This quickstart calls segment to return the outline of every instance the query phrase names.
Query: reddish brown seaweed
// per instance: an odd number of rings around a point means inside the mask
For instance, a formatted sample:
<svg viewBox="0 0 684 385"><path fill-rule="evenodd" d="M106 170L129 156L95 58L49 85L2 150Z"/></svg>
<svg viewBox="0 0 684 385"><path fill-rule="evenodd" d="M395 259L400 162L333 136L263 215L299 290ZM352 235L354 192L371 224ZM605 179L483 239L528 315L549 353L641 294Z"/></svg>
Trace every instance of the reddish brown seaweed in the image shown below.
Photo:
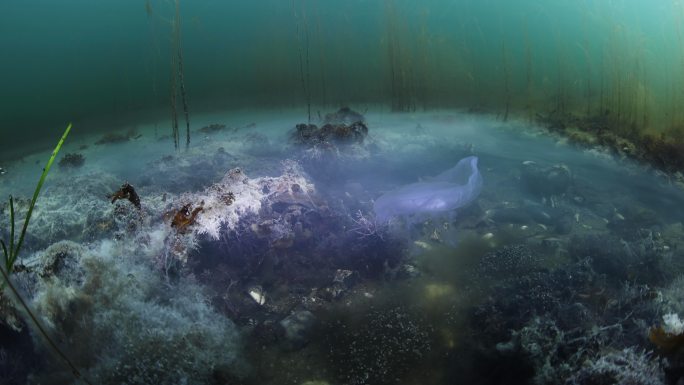
<svg viewBox="0 0 684 385"><path fill-rule="evenodd" d="M203 211L203 207L204 201L200 205L192 210L189 208L193 205L189 203L185 205L179 210L177 211L172 220L171 226L175 228L178 232L183 233L188 230L186 229L194 223L197 216L199 212Z"/></svg>
<svg viewBox="0 0 684 385"><path fill-rule="evenodd" d="M140 199L138 195L135 191L132 185L127 182L125 182L118 191L110 196L112 203L120 199L125 199L130 201L137 209L141 209Z"/></svg>

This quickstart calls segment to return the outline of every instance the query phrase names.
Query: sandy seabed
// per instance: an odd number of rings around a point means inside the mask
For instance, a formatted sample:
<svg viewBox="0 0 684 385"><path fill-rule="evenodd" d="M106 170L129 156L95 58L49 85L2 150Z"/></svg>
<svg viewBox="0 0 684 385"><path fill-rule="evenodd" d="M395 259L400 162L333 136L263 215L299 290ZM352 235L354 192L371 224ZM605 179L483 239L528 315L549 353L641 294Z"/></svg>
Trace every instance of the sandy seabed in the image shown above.
<svg viewBox="0 0 684 385"><path fill-rule="evenodd" d="M245 112L194 116L189 149L174 150L167 123L124 128L107 137L74 132L62 149L58 162L68 154L81 154L83 165L55 164L37 203L16 280L32 307L86 377L95 383L333 384L568 383L676 384L682 369L677 322L684 313L683 244L684 192L661 173L616 157L602 148L577 148L524 122L501 122L492 117L444 111L409 114L364 113L369 133L363 140L296 143L295 127L302 115L294 111ZM471 205L444 213L398 217L388 224L375 222L374 201L384 193L434 176L474 154L484 182L480 196ZM1 304L0 376L11 382L69 383L72 377L33 334L6 294ZM49 154L40 152L4 165L0 196L14 195L21 214ZM141 202L140 210L124 198L112 203L109 197L126 181L135 187ZM9 223L7 205L0 214L0 223Z"/></svg>

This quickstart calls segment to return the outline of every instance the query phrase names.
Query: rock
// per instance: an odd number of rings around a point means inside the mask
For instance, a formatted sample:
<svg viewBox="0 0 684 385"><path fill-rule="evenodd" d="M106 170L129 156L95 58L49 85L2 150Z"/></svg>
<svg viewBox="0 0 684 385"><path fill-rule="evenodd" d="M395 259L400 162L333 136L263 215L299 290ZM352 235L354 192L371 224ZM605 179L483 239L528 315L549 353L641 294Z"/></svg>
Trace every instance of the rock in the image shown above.
<svg viewBox="0 0 684 385"><path fill-rule="evenodd" d="M250 333L250 340L254 341L254 342L264 346L271 345L284 337L284 331L280 324L273 320L269 319L261 322L251 319L250 323L254 325Z"/></svg>
<svg viewBox="0 0 684 385"><path fill-rule="evenodd" d="M14 304L12 300L2 293L0 293L0 330L4 326L11 330L15 332L20 332L24 329L24 325L18 312L14 306Z"/></svg>
<svg viewBox="0 0 684 385"><path fill-rule="evenodd" d="M572 182L572 175L570 170L567 166L560 164L545 168L532 161L526 161L522 163L521 174L521 180L529 191L535 194L542 196L562 195L568 190Z"/></svg>
<svg viewBox="0 0 684 385"><path fill-rule="evenodd" d="M514 354L518 353L519 349L519 346L517 346L516 341L510 340L511 341L504 342L500 342L495 345L495 348L497 352L505 354Z"/></svg>
<svg viewBox="0 0 684 385"><path fill-rule="evenodd" d="M343 123L335 124L331 123L327 123L320 127L320 128L313 124L297 124L293 133L291 133L291 139L292 143L314 146L318 144L333 142L339 144L348 144L355 143L362 144L368 133L368 127L362 121L357 121L349 124Z"/></svg>
<svg viewBox="0 0 684 385"><path fill-rule="evenodd" d="M575 218L569 215L563 215L556 218L555 225L554 229L556 233L564 235L571 233L574 226Z"/></svg>
<svg viewBox="0 0 684 385"><path fill-rule="evenodd" d="M330 113L326 114L324 120L323 124L345 124L349 125L358 122L365 122L365 117L361 114L353 110L348 107L341 107L338 111L334 113Z"/></svg>
<svg viewBox="0 0 684 385"><path fill-rule="evenodd" d="M359 273L355 271L338 269L335 272L332 285L331 285L325 289L325 296L324 296L327 300L331 300L338 299L343 296L346 292L354 286L360 281L360 277Z"/></svg>
<svg viewBox="0 0 684 385"><path fill-rule="evenodd" d="M58 163L58 166L62 168L67 169L71 168L72 169L79 168L83 166L85 162L85 158L82 154L78 153L68 153L62 157Z"/></svg>
<svg viewBox="0 0 684 385"><path fill-rule="evenodd" d="M303 310L301 311L296 311L281 321L280 324L284 329L286 342L285 347L292 350L298 350L304 347L309 342L312 330L316 322L316 317L309 311Z"/></svg>
<svg viewBox="0 0 684 385"><path fill-rule="evenodd" d="M414 265L408 264L404 264L398 269L397 274L397 278L400 279L410 279L420 277L421 273Z"/></svg>
<svg viewBox="0 0 684 385"><path fill-rule="evenodd" d="M215 384L232 385L243 385L252 384L249 378L243 378L235 374L235 369L233 366L226 364L218 364L214 369L212 373L212 378Z"/></svg>
<svg viewBox="0 0 684 385"><path fill-rule="evenodd" d="M342 284L348 289L352 287L358 283L360 278L359 273L354 271L337 269L333 278L333 282Z"/></svg>
<svg viewBox="0 0 684 385"><path fill-rule="evenodd" d="M84 249L81 245L71 241L60 241L50 246L42 252L36 253L29 257L23 260L23 267L26 271L33 272L42 278L46 279L56 277L65 282L81 282L84 273L79 266L79 262Z"/></svg>

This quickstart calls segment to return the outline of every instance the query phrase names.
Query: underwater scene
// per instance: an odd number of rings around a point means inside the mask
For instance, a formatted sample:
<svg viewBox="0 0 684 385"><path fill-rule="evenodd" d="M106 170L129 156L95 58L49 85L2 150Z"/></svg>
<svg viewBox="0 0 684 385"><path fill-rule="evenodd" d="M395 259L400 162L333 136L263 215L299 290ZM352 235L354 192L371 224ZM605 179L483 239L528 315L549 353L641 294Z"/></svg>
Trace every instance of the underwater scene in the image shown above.
<svg viewBox="0 0 684 385"><path fill-rule="evenodd" d="M515 0L102 0L5 0L0 6L0 75L2 79L0 177L0 384L429 385L453 384L684 385L684 107L684 2L677 0Z"/></svg>

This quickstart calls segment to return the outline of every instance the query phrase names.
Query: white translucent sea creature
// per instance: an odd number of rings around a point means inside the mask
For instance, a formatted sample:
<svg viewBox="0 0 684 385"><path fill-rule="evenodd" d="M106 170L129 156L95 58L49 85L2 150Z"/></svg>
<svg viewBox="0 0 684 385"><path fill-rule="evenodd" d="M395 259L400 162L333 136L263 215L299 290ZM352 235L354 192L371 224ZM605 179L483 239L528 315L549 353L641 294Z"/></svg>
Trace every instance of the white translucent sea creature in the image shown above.
<svg viewBox="0 0 684 385"><path fill-rule="evenodd" d="M384 194L375 201L374 208L377 223L386 223L397 217L412 216L417 214L430 215L444 213L469 204L476 199L482 188L483 181L477 167L478 157L470 156L459 161L456 166L427 181L410 184Z"/></svg>

